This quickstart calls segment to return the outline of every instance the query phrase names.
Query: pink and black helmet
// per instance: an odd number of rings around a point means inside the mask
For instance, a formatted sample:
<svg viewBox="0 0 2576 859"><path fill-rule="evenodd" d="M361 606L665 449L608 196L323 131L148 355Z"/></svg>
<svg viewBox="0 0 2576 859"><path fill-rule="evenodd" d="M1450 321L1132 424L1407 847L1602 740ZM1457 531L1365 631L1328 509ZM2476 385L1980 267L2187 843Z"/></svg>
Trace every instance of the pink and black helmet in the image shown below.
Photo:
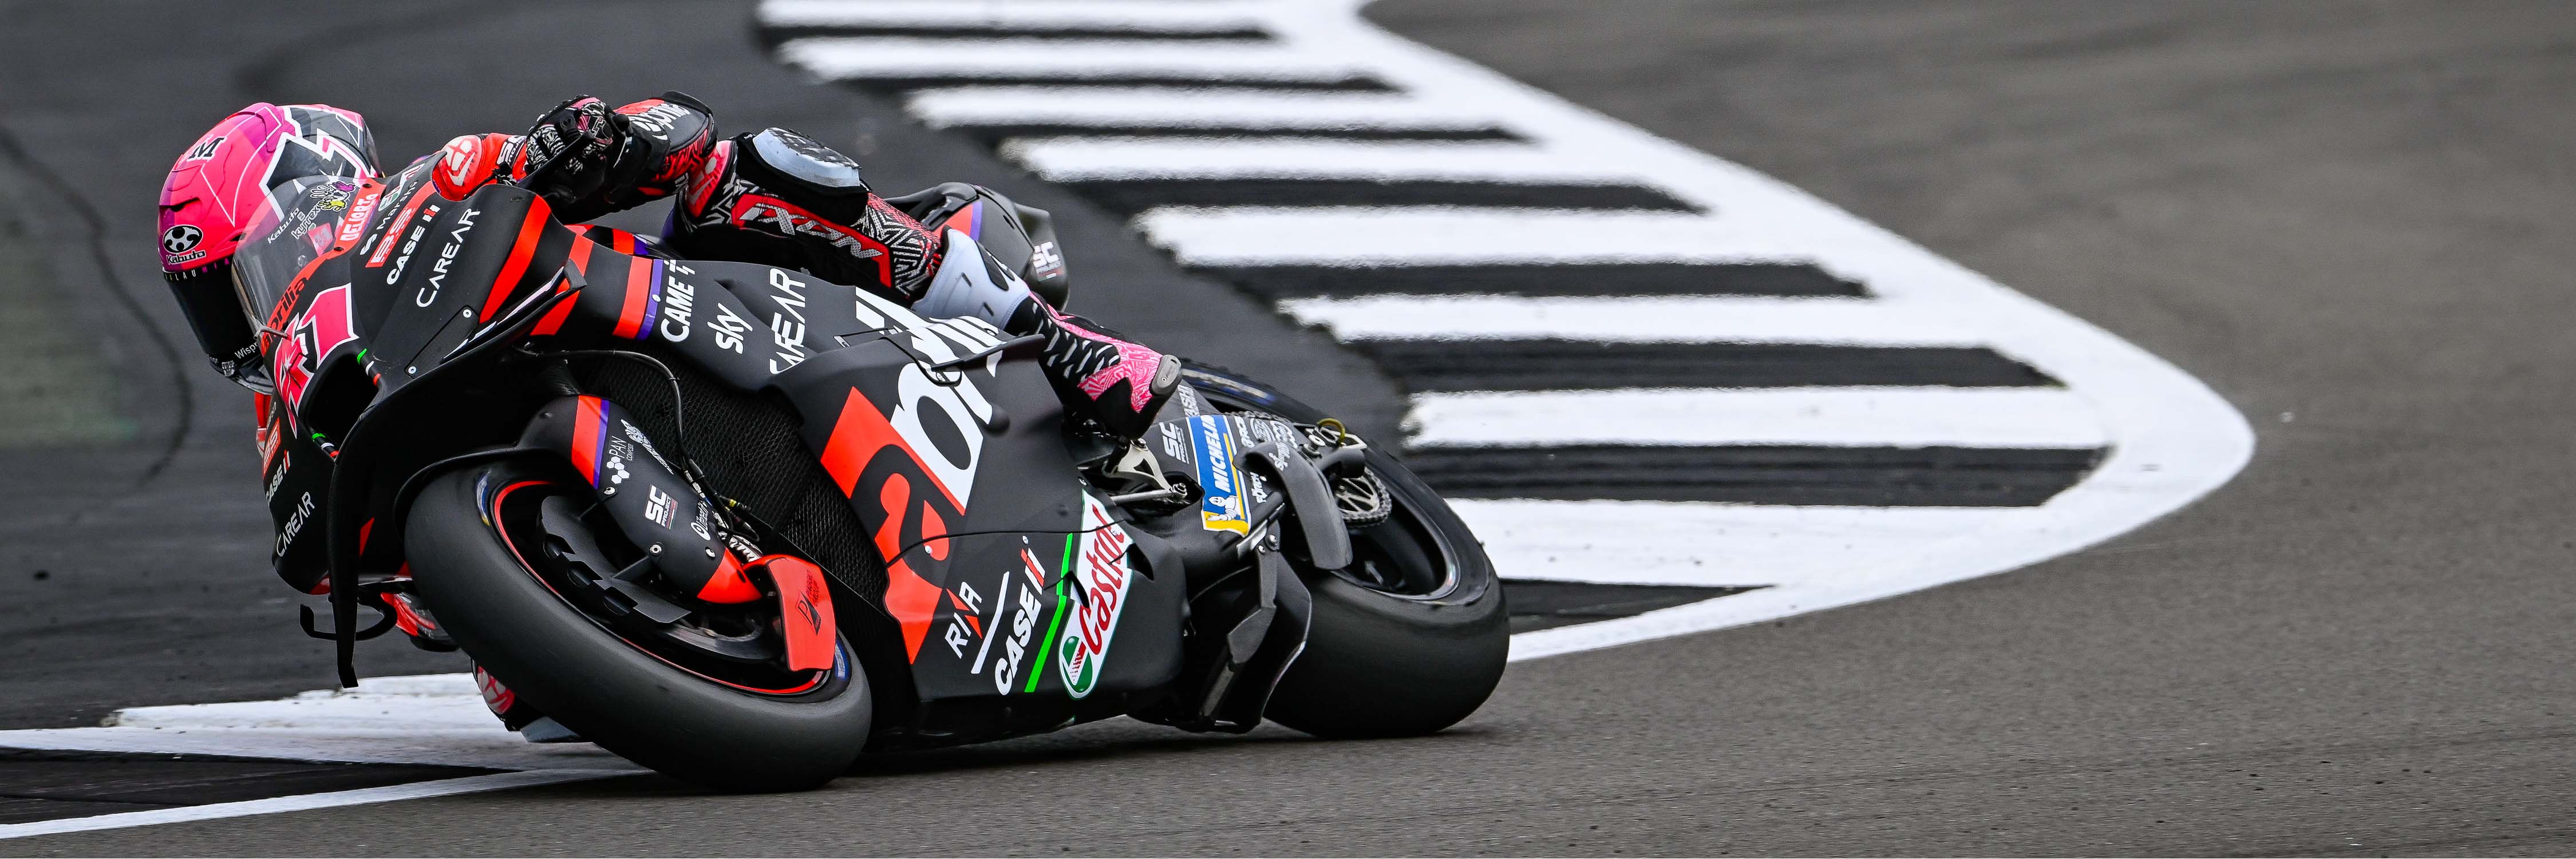
<svg viewBox="0 0 2576 859"><path fill-rule="evenodd" d="M357 184L379 177L373 137L359 113L323 105L276 105L260 102L231 114L189 146L174 163L159 198L158 248L166 277L202 345L220 372L239 381L258 364L253 320L269 309L244 307L231 279L234 256L243 243L265 237L252 234L275 228L283 214L271 194L281 186L318 177L337 177Z"/></svg>

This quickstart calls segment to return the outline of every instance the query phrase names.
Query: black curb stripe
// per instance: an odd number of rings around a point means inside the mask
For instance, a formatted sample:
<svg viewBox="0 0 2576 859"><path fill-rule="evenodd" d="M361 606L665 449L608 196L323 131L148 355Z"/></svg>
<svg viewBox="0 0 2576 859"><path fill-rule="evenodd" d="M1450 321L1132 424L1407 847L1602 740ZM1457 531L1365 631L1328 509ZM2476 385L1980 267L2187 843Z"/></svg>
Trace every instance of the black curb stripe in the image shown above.
<svg viewBox="0 0 2576 859"><path fill-rule="evenodd" d="M1735 295L1797 297L1863 297L1864 287L1807 263L1601 263L1556 265L1456 265L1363 267L1293 266L1197 267L1198 271L1234 283L1273 300L1319 296L1475 294L1495 294L1534 297L1577 297L1653 295Z"/></svg>
<svg viewBox="0 0 2576 859"><path fill-rule="evenodd" d="M1603 499L1722 502L1773 505L1999 507L2039 505L2082 479L2104 455L2099 449L1823 447L1817 446L1685 446L1581 445L1552 447L1413 449L1405 456L1411 468L1447 497L1565 500Z"/></svg>
<svg viewBox="0 0 2576 859"><path fill-rule="evenodd" d="M2060 384L2042 371L1983 347L1882 347L1800 344L1689 343L1629 343L1556 339L1527 340L1362 340L1345 342L1373 358L1412 392L1557 390L1611 387L1672 388L1765 388L1825 386L2040 387Z"/></svg>
<svg viewBox="0 0 2576 859"><path fill-rule="evenodd" d="M1371 141L1491 141L1520 142L1526 138L1496 126L1440 128L1434 127L1303 127L1239 125L1139 126L1129 124L1021 123L962 123L935 127L963 134L990 146L1007 139L1061 136L1171 138L1305 138Z"/></svg>
<svg viewBox="0 0 2576 859"><path fill-rule="evenodd" d="M1171 41L1197 42L1216 41L1237 41L1257 45L1276 41L1272 34L1258 27L1246 25L1198 30L1176 29L1144 29L1101 26L1038 27L1004 22L989 24L907 26L900 24L817 25L770 26L762 28L762 37L773 45L801 38L862 37L972 38Z"/></svg>
<svg viewBox="0 0 2576 859"><path fill-rule="evenodd" d="M18 823L378 787L496 773L493 769L443 766L317 763L257 760L210 756L0 750L0 824Z"/></svg>
<svg viewBox="0 0 2576 859"><path fill-rule="evenodd" d="M1709 587L1607 584L1503 579L1511 633L1633 616L1640 613L1758 589L1750 587Z"/></svg>
<svg viewBox="0 0 2576 859"><path fill-rule="evenodd" d="M1697 211L1695 207L1650 187L1611 184L1515 183L1493 180L1373 179L1278 179L1176 179L1080 180L1059 182L1111 211L1130 214L1157 206L1456 206L1570 209Z"/></svg>
<svg viewBox="0 0 2576 859"><path fill-rule="evenodd" d="M970 85L1005 86L1051 85L1082 86L1173 86L1202 89L1292 91L1296 92L1397 92L1393 86L1371 76L1357 75L1336 79L1217 78L1175 73L1168 74L1107 72L1095 75L1034 74L1014 75L928 74L908 76L853 77L835 78L837 82L874 94L897 94L928 87Z"/></svg>

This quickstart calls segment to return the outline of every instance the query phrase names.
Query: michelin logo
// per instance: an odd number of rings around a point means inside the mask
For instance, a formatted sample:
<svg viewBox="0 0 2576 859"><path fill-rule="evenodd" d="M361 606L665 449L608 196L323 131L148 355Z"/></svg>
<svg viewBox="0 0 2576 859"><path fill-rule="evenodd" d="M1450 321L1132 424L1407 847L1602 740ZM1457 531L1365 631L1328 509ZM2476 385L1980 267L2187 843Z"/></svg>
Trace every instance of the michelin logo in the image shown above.
<svg viewBox="0 0 2576 859"><path fill-rule="evenodd" d="M1202 415L1190 419L1189 424L1200 451L1197 464L1199 482L1203 490L1202 513L1203 528L1210 531L1226 531L1245 536L1250 530L1240 495L1242 476L1235 466L1235 448L1228 417L1215 415Z"/></svg>

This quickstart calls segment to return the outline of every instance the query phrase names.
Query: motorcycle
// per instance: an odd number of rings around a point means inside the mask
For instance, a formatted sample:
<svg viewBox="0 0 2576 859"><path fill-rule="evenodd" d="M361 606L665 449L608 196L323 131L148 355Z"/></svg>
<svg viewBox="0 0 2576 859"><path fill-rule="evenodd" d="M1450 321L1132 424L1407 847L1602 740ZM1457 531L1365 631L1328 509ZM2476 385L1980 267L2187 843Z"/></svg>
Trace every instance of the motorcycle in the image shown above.
<svg viewBox="0 0 2576 859"><path fill-rule="evenodd" d="M1198 732L1247 732L1265 719L1321 737L1399 737L1439 731L1473 713L1500 680L1508 621L1492 565L1458 516L1398 460L1313 408L1244 375L1198 363L1141 438L1118 438L1067 414L1036 366L1037 337L1012 337L977 319L926 319L872 292L765 265L670 258L646 246L596 242L555 219L542 197L506 184L448 200L415 169L366 187L331 249L292 273L245 267L244 289L277 295L264 339L280 401L333 461L325 499L309 520L327 542L332 625L344 684L354 684L353 643L398 625L418 641L452 641L505 688L583 738L646 767L721 790L808 788L846 772L864 753L986 742L1121 716ZM1043 213L972 186L943 186L1018 232L985 245L1032 251L1019 270L1060 303L1066 294Z"/></svg>

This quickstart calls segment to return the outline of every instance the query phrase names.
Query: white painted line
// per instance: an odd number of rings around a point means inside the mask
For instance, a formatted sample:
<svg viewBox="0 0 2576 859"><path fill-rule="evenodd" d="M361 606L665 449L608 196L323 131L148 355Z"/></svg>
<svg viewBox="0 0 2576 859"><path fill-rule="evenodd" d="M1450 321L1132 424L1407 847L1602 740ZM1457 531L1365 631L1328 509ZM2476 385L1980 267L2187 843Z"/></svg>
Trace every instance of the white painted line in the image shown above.
<svg viewBox="0 0 2576 859"><path fill-rule="evenodd" d="M499 724L482 702L469 674L366 679L357 689L309 692L283 700L126 708L109 717L109 727L164 729L229 729L330 727L360 730L494 729Z"/></svg>
<svg viewBox="0 0 2576 859"><path fill-rule="evenodd" d="M1514 142L1462 141L1358 141L1303 139L1134 139L1085 137L1012 141L1000 148L1003 155L1048 181L1179 178L1198 179L1251 179L1258 178L1482 181L1503 184L1546 182L1601 185L1633 185L1647 180L1621 165L1603 163Z"/></svg>
<svg viewBox="0 0 2576 859"><path fill-rule="evenodd" d="M1064 124L1116 129L1252 128L1294 130L1379 129L1466 130L1493 126L1495 117L1473 105L1427 102L1404 95L1376 93L1199 90L1165 87L989 85L925 89L907 99L907 108L933 127L1020 124Z"/></svg>
<svg viewBox="0 0 2576 859"><path fill-rule="evenodd" d="M586 769L637 772L637 766L587 743L533 745L507 729L484 707L469 674L365 678L357 689L313 691L277 700L125 708L108 717L105 727L0 731L0 747L110 752L199 754L360 763L428 764L514 769Z"/></svg>
<svg viewBox="0 0 2576 859"><path fill-rule="evenodd" d="M970 79L1027 76L1061 77L1068 82L1141 74L1168 75L1213 82L1336 84L1361 75L1361 67L1336 57L1273 46L1250 47L1142 40L1085 39L1067 40L1016 38L966 39L899 37L820 37L789 41L778 48L781 58L832 79L904 78L935 76Z"/></svg>
<svg viewBox="0 0 2576 859"><path fill-rule="evenodd" d="M167 824L309 810L518 788L627 775L633 773L597 770L534 770L491 774L371 788L182 807L0 825L0 839Z"/></svg>
<svg viewBox="0 0 2576 859"><path fill-rule="evenodd" d="M1203 75L1369 74L1402 92L1362 98L1339 93L1299 104L1244 92L1241 100L1176 101L1165 91L1093 89L1062 107L1047 107L1045 89L953 89L911 102L931 124L1047 124L1187 128L1198 111L1211 129L1248 116L1302 129L1404 123L1407 111L1449 122L1486 118L1536 147L1585 165L1619 165L1702 211L1696 214L1478 209L1153 209L1134 223L1184 263L1204 266L1522 264L1609 262L1812 262L1920 322L1926 339L1962 338L1985 344L2065 383L2053 403L1998 402L1979 393L1911 404L1947 413L1845 403L1751 415L1726 411L1753 401L1708 399L1714 392L1582 392L1547 400L1472 396L1422 399L1416 416L1435 439L1484 444L1542 432L1493 426L1508 423L1579 436L1600 432L1553 429L1618 414L1668 442L1709 437L1975 437L1986 443L2107 444L2102 464L2044 506L2011 512L1975 511L1955 532L1912 525L1948 514L1913 510L1864 514L1809 508L1501 507L1522 502L1461 502L1479 528L1502 529L1496 560L1554 578L1624 582L1649 573L1672 583L1771 584L1752 593L1615 620L1515 635L1515 660L1696 632L1865 601L2032 564L2103 541L2154 520L2225 484L2252 456L2253 436L2242 418L2206 386L2151 354L1769 177L1647 133L1479 66L1383 32L1356 15L1365 0L1239 0L1179 14L1251 14L1279 38L1277 49L1232 52L1232 59L1149 50L1090 50L1010 72L1074 79L1190 66ZM1610 338L1608 310L1489 303L1463 307L1456 336L1518 336L1542 312L1563 331ZM1381 305L1396 317L1371 320L1360 305L1308 304L1299 311L1349 337L1439 337L1431 306ZM1626 513L1710 526L1710 517L1777 516L1806 523L1767 541L1735 527L1719 542L1688 526L1620 525ZM1894 340L1890 316L1851 314L1855 339ZM1016 62L1000 42L976 42L955 63ZM1105 16L1152 16L1125 3L1067 0L1047 7L1092 9ZM859 72L895 76L916 58L883 56ZM1634 324L1659 337L1683 336L1683 322L1640 318ZM1586 538L1626 532L1653 546ZM1739 336L1720 321L1706 337ZM1823 550L1838 533L1849 550ZM1539 533L1556 521L1566 533Z"/></svg>
<svg viewBox="0 0 2576 859"><path fill-rule="evenodd" d="M1911 563L1913 554L1949 539L2009 525L2011 520L2039 515L2029 508L1797 507L1681 502L1457 499L1450 504L1476 533L1500 574L1506 578L1627 584L1748 587L1829 586L1849 573Z"/></svg>
<svg viewBox="0 0 2576 859"><path fill-rule="evenodd" d="M1415 395L1407 423L1413 425L1412 446L1421 447L1524 446L1595 444L1676 445L1802 445L1896 447L1955 446L2033 448L2094 448L2111 440L2086 400L2063 390L2043 388L1975 388L1825 387L1735 390L1677 389L1444 393Z"/></svg>
<svg viewBox="0 0 2576 859"><path fill-rule="evenodd" d="M588 743L533 744L501 728L496 718L487 726L469 730L434 728L404 730L332 728L156 729L101 727L0 731L0 748L151 754L193 754L334 762L468 766L498 769L582 769L638 771L637 765Z"/></svg>
<svg viewBox="0 0 2576 859"><path fill-rule="evenodd" d="M1130 0L1123 2L1056 3L962 3L951 0L879 0L875 2L849 2L845 0L767 0L758 7L758 15L767 25L793 27L870 26L933 26L966 27L1002 25L1017 29L1062 28L1133 29L1142 32L1212 32L1259 26L1262 18L1241 6L1218 3L1178 3Z"/></svg>
<svg viewBox="0 0 2576 859"><path fill-rule="evenodd" d="M1852 298L1796 298L1676 295L1596 298L1529 297L1461 294L1424 296L1406 295L1295 299L1279 302L1280 309L1302 322L1325 327L1342 340L1568 339L1606 342L1831 344L1871 346L1982 346L1984 338L1948 320L1899 303ZM1475 282L1460 282L1458 290L1474 290Z"/></svg>
<svg viewBox="0 0 2576 859"><path fill-rule="evenodd" d="M1803 262L1816 258L1749 220L1722 220L1695 214L1438 207L1367 208L1301 207L1173 207L1152 209L1134 220L1152 242L1173 252L1182 262L1195 265L1318 265L1551 264L1611 262Z"/></svg>

